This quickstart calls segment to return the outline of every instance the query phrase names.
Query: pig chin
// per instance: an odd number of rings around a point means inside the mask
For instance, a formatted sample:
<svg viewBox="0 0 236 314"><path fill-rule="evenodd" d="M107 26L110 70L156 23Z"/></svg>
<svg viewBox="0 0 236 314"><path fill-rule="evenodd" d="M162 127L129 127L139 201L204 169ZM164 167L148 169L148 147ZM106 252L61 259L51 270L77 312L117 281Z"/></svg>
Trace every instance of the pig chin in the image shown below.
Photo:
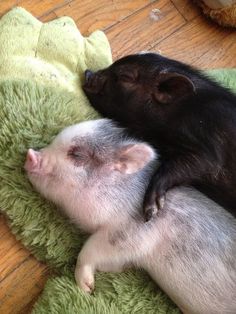
<svg viewBox="0 0 236 314"><path fill-rule="evenodd" d="M54 202L57 198L58 190L58 183L55 176L53 174L49 173L46 174L42 172L27 172L27 175L30 182L35 189L44 197L49 200Z"/></svg>
<svg viewBox="0 0 236 314"><path fill-rule="evenodd" d="M32 173L28 173L28 177L34 189L46 199L52 202L61 208L66 208L71 202L71 195L74 195L75 193L73 185L73 182L64 181L63 176L65 179L65 175L63 175L63 173L58 174L56 173L38 174ZM69 193L65 193L66 190Z"/></svg>
<svg viewBox="0 0 236 314"><path fill-rule="evenodd" d="M29 180L35 189L46 198L51 200L50 195L54 195L53 194L52 192L54 183L50 180L49 179L49 175L47 175L32 173L28 172L30 173L27 173Z"/></svg>

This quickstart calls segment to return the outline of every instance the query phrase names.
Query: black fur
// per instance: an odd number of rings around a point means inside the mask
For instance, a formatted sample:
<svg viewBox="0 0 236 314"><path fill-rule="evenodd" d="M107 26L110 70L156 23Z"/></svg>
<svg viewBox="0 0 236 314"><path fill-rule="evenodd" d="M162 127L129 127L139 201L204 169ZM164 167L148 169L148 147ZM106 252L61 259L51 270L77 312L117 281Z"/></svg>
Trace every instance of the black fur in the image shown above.
<svg viewBox="0 0 236 314"><path fill-rule="evenodd" d="M115 62L109 67L95 73L87 70L85 74L86 79L83 88L93 107L101 114L117 121L123 126L127 127L131 134L154 145L159 151L161 158L161 164L151 182L147 192L144 207L146 214L165 193L168 189L181 184L192 184L226 208L235 216L236 212L236 96L227 89L222 87L199 71L182 63L165 58L159 55L151 54L130 55Z"/></svg>

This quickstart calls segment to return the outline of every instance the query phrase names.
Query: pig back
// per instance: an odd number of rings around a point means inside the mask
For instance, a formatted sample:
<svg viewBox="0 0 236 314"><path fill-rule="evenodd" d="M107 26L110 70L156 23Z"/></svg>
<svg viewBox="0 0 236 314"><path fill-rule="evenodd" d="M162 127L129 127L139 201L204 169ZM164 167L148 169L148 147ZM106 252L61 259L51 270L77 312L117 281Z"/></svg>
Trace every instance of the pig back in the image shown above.
<svg viewBox="0 0 236 314"><path fill-rule="evenodd" d="M159 240L153 250L143 263L145 268L153 278L160 286L185 313L204 314L236 314L236 219L222 208L194 189L186 187L179 187L171 190L167 193L164 207L157 218L155 228Z"/></svg>

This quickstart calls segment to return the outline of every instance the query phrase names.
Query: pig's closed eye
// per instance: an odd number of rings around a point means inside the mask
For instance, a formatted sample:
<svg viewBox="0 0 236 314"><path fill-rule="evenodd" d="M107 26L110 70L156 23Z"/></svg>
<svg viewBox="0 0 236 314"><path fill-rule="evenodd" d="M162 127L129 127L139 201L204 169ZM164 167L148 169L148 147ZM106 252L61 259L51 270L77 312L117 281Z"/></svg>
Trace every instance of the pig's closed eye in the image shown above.
<svg viewBox="0 0 236 314"><path fill-rule="evenodd" d="M135 82L135 77L131 74L133 73L120 73L118 77L119 79L120 80L124 82L128 82L131 83Z"/></svg>
<svg viewBox="0 0 236 314"><path fill-rule="evenodd" d="M136 83L138 80L139 76L139 72L137 68L132 66L132 67L126 65L122 65L115 69L114 70L114 74L117 78L118 81L126 83Z"/></svg>
<svg viewBox="0 0 236 314"><path fill-rule="evenodd" d="M85 154L80 148L76 147L72 147L68 152L68 154L67 155L73 159L75 160L82 161L85 159Z"/></svg>
<svg viewBox="0 0 236 314"><path fill-rule="evenodd" d="M80 152L77 151L72 154L70 155L73 157L77 159L81 159L85 156Z"/></svg>
<svg viewBox="0 0 236 314"><path fill-rule="evenodd" d="M124 74L120 74L119 77L121 80L126 81L133 81L134 80L133 76L125 73Z"/></svg>

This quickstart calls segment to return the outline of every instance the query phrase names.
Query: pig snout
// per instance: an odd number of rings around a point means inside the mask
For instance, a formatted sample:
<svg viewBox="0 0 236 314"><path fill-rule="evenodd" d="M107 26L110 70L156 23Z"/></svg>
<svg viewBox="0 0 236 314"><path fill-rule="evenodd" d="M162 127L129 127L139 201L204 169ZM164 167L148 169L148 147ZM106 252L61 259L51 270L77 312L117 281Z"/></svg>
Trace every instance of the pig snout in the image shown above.
<svg viewBox="0 0 236 314"><path fill-rule="evenodd" d="M101 71L95 72L95 73L88 69L85 72L85 81L83 85L83 88L85 92L89 92L90 93L95 94L99 93L102 89L106 80L106 78L104 74L103 75Z"/></svg>
<svg viewBox="0 0 236 314"><path fill-rule="evenodd" d="M92 78L94 74L91 70L87 69L85 72L85 81L88 82L90 78Z"/></svg>
<svg viewBox="0 0 236 314"><path fill-rule="evenodd" d="M32 149L29 149L26 156L26 160L25 162L24 169L28 172L38 172L40 170L42 157L41 158L41 153Z"/></svg>
<svg viewBox="0 0 236 314"><path fill-rule="evenodd" d="M90 70L88 69L87 69L84 74L85 74L85 81L83 87L86 89L91 89L89 88L93 87L94 84L96 80L95 75L96 77L96 74Z"/></svg>

